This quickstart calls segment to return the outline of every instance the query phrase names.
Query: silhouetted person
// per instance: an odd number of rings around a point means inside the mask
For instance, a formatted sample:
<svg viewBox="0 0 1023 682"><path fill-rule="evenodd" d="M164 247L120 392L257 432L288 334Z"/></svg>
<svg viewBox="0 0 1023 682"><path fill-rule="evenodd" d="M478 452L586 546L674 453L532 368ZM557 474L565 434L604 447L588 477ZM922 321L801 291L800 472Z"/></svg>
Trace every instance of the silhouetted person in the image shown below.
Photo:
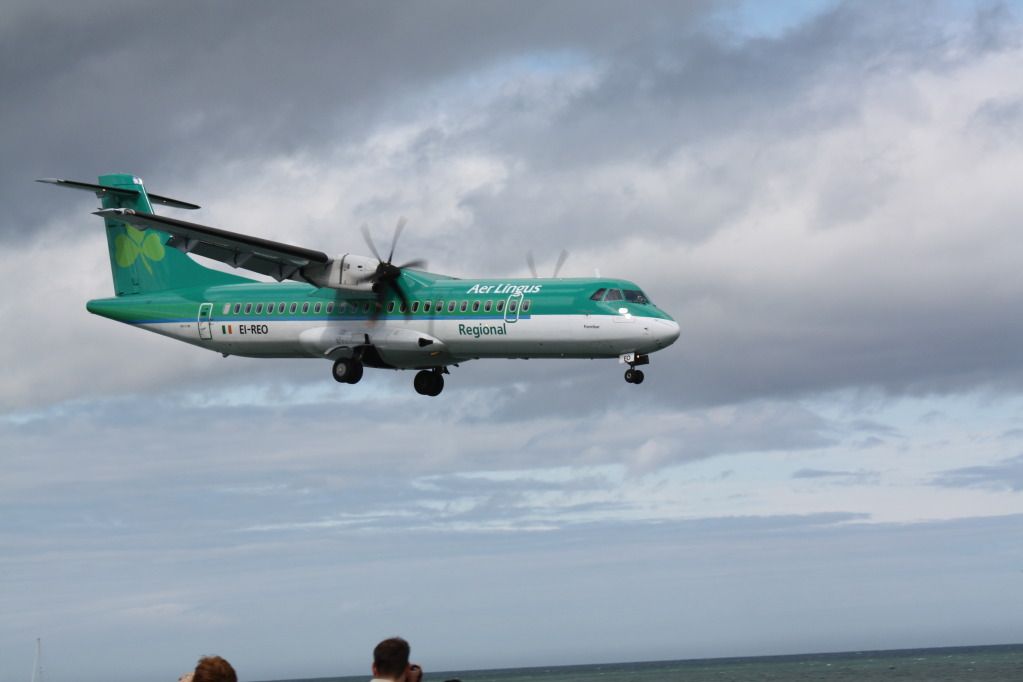
<svg viewBox="0 0 1023 682"><path fill-rule="evenodd" d="M237 682L237 675L230 663L221 657L217 656L208 656L200 659L193 673L189 673L182 677L182 681L186 678L190 678L190 682Z"/></svg>
<svg viewBox="0 0 1023 682"><path fill-rule="evenodd" d="M382 640L374 649L373 656L372 672L375 680L382 682L421 682L422 670L420 666L409 662L410 647L407 641L398 637ZM198 679L194 682L203 682Z"/></svg>

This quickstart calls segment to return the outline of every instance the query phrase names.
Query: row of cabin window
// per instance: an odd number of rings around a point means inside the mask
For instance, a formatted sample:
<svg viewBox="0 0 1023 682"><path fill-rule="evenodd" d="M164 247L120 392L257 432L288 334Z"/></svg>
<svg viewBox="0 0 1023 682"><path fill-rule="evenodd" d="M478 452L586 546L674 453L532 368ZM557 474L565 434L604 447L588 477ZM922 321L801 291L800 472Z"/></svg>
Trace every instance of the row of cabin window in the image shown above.
<svg viewBox="0 0 1023 682"><path fill-rule="evenodd" d="M447 301L447 313L453 313L457 310L462 313L469 312L504 313L506 300L501 299L496 302L492 300L480 301ZM244 303L244 314L274 314L284 314L286 310L290 315L299 312L299 303L293 302L289 305L283 302L272 303ZM302 302L301 307L301 314L333 314L336 304L332 301L327 303L319 302ZM337 306L338 314L348 314L369 313L374 303L369 301L351 303L342 301ZM444 300L421 302L417 300L411 302L411 313L443 312L445 305ZM387 306L387 313L397 313L406 314L406 304L390 301ZM518 309L518 301L513 299L507 302L508 312L515 313ZM521 312L525 313L531 309L531 300L527 299L522 301ZM233 315L242 314L243 304L236 302L233 306ZM224 304L223 315L232 314L232 303Z"/></svg>

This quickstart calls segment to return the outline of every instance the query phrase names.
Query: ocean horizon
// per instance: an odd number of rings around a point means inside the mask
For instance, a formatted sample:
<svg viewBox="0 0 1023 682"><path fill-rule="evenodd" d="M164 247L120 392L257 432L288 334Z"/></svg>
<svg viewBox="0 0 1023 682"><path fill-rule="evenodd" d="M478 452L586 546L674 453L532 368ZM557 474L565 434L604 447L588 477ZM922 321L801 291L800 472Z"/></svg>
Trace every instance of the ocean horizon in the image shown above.
<svg viewBox="0 0 1023 682"><path fill-rule="evenodd" d="M435 671L425 670L424 682L441 682L458 679L462 682L579 682L597 677L603 682L653 682L657 680L683 680L687 682L769 680L808 682L814 680L916 680L932 682L1017 682L1023 679L1023 643L990 645L835 652L738 657L728 657L536 666L511 668ZM267 680L263 682L355 682L369 680L370 674L348 676Z"/></svg>

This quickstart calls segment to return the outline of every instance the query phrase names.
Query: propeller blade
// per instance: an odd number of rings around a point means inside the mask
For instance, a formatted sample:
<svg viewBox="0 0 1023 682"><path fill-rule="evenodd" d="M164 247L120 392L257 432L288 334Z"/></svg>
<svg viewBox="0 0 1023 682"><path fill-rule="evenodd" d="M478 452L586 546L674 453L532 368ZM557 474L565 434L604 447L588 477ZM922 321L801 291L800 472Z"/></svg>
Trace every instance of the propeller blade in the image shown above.
<svg viewBox="0 0 1023 682"><path fill-rule="evenodd" d="M388 259L386 262L391 263L392 261L397 242L406 224L406 217L400 217L396 226Z"/></svg>
<svg viewBox="0 0 1023 682"><path fill-rule="evenodd" d="M364 223L360 228L365 241L368 246L375 257L381 262L383 261L378 252L374 244L369 231L368 226Z"/></svg>
<svg viewBox="0 0 1023 682"><path fill-rule="evenodd" d="M534 259L532 251L527 251L526 258L527 263L533 278L539 278Z"/></svg>
<svg viewBox="0 0 1023 682"><path fill-rule="evenodd" d="M568 250L562 250L559 255L559 257L554 269L553 277L557 278L560 271L562 267L567 259L569 255Z"/></svg>
<svg viewBox="0 0 1023 682"><path fill-rule="evenodd" d="M376 281L377 274L375 271L370 273L362 275L355 278L356 283L364 283L368 281Z"/></svg>
<svg viewBox="0 0 1023 682"><path fill-rule="evenodd" d="M426 269L427 265L427 261L420 259L414 259L396 267L398 267L403 270L407 268L420 269Z"/></svg>

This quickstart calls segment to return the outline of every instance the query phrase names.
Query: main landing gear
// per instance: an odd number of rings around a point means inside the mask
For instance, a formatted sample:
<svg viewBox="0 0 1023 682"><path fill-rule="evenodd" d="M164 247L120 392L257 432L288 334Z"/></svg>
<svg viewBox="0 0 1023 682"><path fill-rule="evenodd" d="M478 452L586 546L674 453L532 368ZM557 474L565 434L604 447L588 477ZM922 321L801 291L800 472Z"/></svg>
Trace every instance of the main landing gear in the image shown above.
<svg viewBox="0 0 1023 682"><path fill-rule="evenodd" d="M448 372L446 367L418 371L415 375L413 384L417 393L428 396L437 396L442 392L444 385L443 375ZM332 370L332 376L337 382L342 383L354 384L359 382L363 376L364 366L360 360L355 358L341 358L334 362Z"/></svg>
<svg viewBox="0 0 1023 682"><path fill-rule="evenodd" d="M622 357L623 361L629 364L629 369L626 370L624 376L626 382L633 384L640 384L644 381L645 376L642 370L636 369L637 366L649 364L649 356L629 353Z"/></svg>
<svg viewBox="0 0 1023 682"><path fill-rule="evenodd" d="M433 370L422 370L416 373L413 383L416 392L422 395L433 396L439 395L442 391L444 386L443 369L435 369Z"/></svg>
<svg viewBox="0 0 1023 682"><path fill-rule="evenodd" d="M364 372L364 367L361 361L354 358L341 358L334 363L332 371L333 378L340 383L345 383L354 384L360 381Z"/></svg>

